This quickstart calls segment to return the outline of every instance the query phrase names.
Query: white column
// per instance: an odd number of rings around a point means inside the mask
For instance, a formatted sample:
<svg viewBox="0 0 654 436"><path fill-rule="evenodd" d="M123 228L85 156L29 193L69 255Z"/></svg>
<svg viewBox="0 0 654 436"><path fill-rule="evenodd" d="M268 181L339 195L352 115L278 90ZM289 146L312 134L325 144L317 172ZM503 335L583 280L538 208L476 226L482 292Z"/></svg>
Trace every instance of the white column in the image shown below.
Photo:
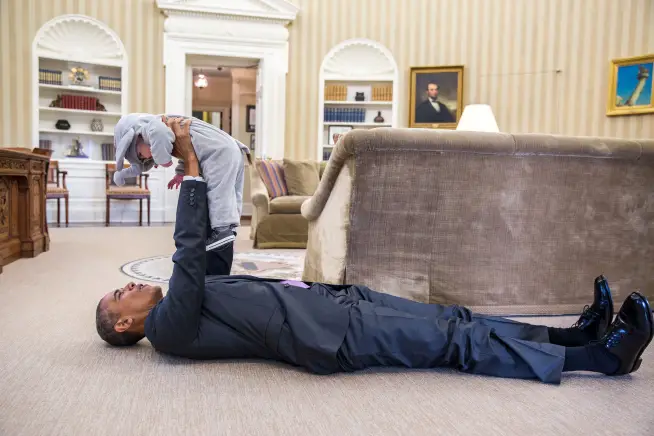
<svg viewBox="0 0 654 436"><path fill-rule="evenodd" d="M257 109L257 121L261 131L257 131L257 142L262 154L275 159L280 159L284 157L285 139L285 121L286 71L279 52L275 52L263 59L261 79L261 88L257 83L257 98L261 103L261 110Z"/></svg>

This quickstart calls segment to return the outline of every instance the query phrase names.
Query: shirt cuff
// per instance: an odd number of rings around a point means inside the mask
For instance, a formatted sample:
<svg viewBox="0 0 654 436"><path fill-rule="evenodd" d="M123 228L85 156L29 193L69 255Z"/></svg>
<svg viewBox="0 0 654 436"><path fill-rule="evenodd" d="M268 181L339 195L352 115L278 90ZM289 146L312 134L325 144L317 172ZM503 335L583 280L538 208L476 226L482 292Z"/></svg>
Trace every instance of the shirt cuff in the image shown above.
<svg viewBox="0 0 654 436"><path fill-rule="evenodd" d="M182 181L193 180L201 182L205 182L205 180L200 176L195 177L193 176L184 176Z"/></svg>

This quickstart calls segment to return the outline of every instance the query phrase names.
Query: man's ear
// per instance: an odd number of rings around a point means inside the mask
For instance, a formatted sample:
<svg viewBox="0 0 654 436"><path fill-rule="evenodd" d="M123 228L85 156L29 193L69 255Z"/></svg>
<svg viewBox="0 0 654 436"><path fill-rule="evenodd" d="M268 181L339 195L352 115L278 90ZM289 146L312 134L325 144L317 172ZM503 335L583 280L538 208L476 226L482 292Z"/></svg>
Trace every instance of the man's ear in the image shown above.
<svg viewBox="0 0 654 436"><path fill-rule="evenodd" d="M123 317L118 320L114 326L115 331L122 333L126 331L132 326L133 322L133 318L125 317Z"/></svg>

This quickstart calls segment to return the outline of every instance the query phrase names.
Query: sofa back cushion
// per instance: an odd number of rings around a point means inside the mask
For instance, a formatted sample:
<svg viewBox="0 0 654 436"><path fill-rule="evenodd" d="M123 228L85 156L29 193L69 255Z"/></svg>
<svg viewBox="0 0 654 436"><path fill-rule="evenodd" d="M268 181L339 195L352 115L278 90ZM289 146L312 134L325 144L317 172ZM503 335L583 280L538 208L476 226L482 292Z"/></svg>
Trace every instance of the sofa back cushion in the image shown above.
<svg viewBox="0 0 654 436"><path fill-rule="evenodd" d="M262 180L267 189L269 195L271 199L282 196L288 195L288 190L286 185L283 165L279 162L267 160L257 160L257 169Z"/></svg>
<svg viewBox="0 0 654 436"><path fill-rule="evenodd" d="M318 186L320 180L319 173L319 169L315 161L299 161L284 159L283 163L285 179L289 195L304 196L312 196L315 192Z"/></svg>

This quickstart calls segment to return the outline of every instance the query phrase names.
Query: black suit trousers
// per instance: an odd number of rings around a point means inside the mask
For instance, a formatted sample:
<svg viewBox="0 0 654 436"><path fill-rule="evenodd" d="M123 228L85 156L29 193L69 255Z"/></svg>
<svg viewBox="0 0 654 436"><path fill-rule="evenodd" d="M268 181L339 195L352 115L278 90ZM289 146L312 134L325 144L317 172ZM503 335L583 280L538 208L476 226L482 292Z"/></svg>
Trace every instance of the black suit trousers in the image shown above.
<svg viewBox="0 0 654 436"><path fill-rule="evenodd" d="M336 286L313 284L311 289L338 303L349 307L350 321L344 342L338 353L339 366L346 372L377 366L392 366L412 368L452 367L464 372L511 378L537 378L544 382L559 384L564 363L565 347L549 343L548 327L526 324L503 318L476 314L461 306L446 306L420 303L377 292L363 286Z"/></svg>

